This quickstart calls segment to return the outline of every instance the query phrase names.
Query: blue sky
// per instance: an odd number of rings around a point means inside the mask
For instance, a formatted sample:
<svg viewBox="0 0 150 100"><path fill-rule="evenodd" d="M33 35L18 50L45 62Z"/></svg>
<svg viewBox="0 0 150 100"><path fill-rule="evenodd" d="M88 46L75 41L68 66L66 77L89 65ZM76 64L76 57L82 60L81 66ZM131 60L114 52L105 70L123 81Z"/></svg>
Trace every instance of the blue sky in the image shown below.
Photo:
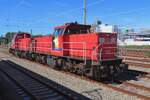
<svg viewBox="0 0 150 100"><path fill-rule="evenodd" d="M6 34L4 33L11 31L9 32L21 31L25 31L30 32L31 28L32 29L34 34L48 34L53 32L53 27L59 25L69 22L77 21L81 23L83 23L83 0L0 0L0 34ZM150 0L87 0L87 14L88 24L90 24L94 23L96 19L100 19L103 23L111 24L115 24L123 27L144 28L150 28Z"/></svg>

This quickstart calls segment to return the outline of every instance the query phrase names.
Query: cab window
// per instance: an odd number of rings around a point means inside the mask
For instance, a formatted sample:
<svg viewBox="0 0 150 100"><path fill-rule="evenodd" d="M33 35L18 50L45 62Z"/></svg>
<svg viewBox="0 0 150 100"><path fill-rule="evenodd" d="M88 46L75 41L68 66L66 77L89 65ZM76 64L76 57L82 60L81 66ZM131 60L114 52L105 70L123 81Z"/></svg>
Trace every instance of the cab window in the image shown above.
<svg viewBox="0 0 150 100"><path fill-rule="evenodd" d="M105 42L108 43L116 43L116 38L105 38Z"/></svg>
<svg viewBox="0 0 150 100"><path fill-rule="evenodd" d="M62 35L64 30L63 28L58 28L60 29L55 29L55 30L53 35L56 36Z"/></svg>
<svg viewBox="0 0 150 100"><path fill-rule="evenodd" d="M65 34L79 34L81 32L79 30L73 29L66 29Z"/></svg>
<svg viewBox="0 0 150 100"><path fill-rule="evenodd" d="M101 37L100 36L99 41L100 43L104 43L105 42L105 38Z"/></svg>
<svg viewBox="0 0 150 100"><path fill-rule="evenodd" d="M74 29L67 29L65 32L65 34L79 34L84 33L88 33L87 30Z"/></svg>
<svg viewBox="0 0 150 100"><path fill-rule="evenodd" d="M17 36L17 40L18 39L24 38L24 35L22 34L18 34Z"/></svg>

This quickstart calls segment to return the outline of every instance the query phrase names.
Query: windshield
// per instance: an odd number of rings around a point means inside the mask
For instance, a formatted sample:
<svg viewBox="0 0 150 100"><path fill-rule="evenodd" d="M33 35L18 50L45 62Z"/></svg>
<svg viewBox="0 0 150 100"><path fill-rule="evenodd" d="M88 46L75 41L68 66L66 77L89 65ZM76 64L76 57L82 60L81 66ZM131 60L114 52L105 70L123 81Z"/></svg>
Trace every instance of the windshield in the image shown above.
<svg viewBox="0 0 150 100"><path fill-rule="evenodd" d="M67 29L65 32L65 34L75 34L88 33L88 30L84 29L86 30L82 29Z"/></svg>
<svg viewBox="0 0 150 100"><path fill-rule="evenodd" d="M62 34L64 30L65 29L61 28L59 29L55 29L53 36L54 34L54 36L58 36Z"/></svg>

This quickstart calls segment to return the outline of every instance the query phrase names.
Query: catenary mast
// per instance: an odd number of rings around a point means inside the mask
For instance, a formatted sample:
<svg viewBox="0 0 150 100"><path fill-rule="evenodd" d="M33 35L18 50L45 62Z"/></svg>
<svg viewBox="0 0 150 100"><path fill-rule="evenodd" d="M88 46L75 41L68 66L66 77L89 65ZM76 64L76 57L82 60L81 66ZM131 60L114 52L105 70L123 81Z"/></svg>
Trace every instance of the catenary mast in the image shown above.
<svg viewBox="0 0 150 100"><path fill-rule="evenodd" d="M84 22L85 26L87 22L86 23L87 18L86 13L87 13L86 4L86 0L84 0Z"/></svg>

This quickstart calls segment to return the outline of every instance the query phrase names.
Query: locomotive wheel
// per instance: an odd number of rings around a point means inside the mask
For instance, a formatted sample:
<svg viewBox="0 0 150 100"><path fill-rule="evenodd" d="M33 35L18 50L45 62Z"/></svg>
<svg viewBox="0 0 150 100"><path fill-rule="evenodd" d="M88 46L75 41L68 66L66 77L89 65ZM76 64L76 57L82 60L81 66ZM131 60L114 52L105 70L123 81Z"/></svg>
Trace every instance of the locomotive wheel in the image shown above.
<svg viewBox="0 0 150 100"><path fill-rule="evenodd" d="M35 61L38 62L39 62L39 56L37 54L35 57Z"/></svg>
<svg viewBox="0 0 150 100"><path fill-rule="evenodd" d="M26 52L24 52L24 58L27 59L27 57L28 53Z"/></svg>
<svg viewBox="0 0 150 100"><path fill-rule="evenodd" d="M121 70L121 72L124 72L128 70L128 64L123 63L119 65L119 67Z"/></svg>
<svg viewBox="0 0 150 100"><path fill-rule="evenodd" d="M79 65L80 64L76 64L78 63L74 61L71 66L72 66L72 72L76 74L77 74L78 69Z"/></svg>
<svg viewBox="0 0 150 100"><path fill-rule="evenodd" d="M77 68L76 69L76 74L79 74L79 70L81 69Z"/></svg>
<svg viewBox="0 0 150 100"><path fill-rule="evenodd" d="M35 61L36 57L34 53L32 53L31 56L32 61Z"/></svg>
<svg viewBox="0 0 150 100"><path fill-rule="evenodd" d="M22 52L22 58L25 58L25 52Z"/></svg>
<svg viewBox="0 0 150 100"><path fill-rule="evenodd" d="M72 63L69 59L68 65L67 63L68 66L67 67L69 72L73 72Z"/></svg>
<svg viewBox="0 0 150 100"><path fill-rule="evenodd" d="M19 52L18 50L17 55L20 59L20 51Z"/></svg>
<svg viewBox="0 0 150 100"><path fill-rule="evenodd" d="M62 60L62 70L66 71L66 61L64 60Z"/></svg>
<svg viewBox="0 0 150 100"><path fill-rule="evenodd" d="M15 56L18 56L18 51L16 50L15 52Z"/></svg>
<svg viewBox="0 0 150 100"><path fill-rule="evenodd" d="M28 52L26 56L28 56L25 58L30 59L30 53Z"/></svg>
<svg viewBox="0 0 150 100"><path fill-rule="evenodd" d="M13 55L16 56L15 54L16 52L17 51L13 50Z"/></svg>
<svg viewBox="0 0 150 100"><path fill-rule="evenodd" d="M63 60L62 63L62 67L63 65L62 69L67 72L70 72L71 70L71 61L67 61Z"/></svg>
<svg viewBox="0 0 150 100"><path fill-rule="evenodd" d="M9 53L11 53L11 49L9 49Z"/></svg>
<svg viewBox="0 0 150 100"><path fill-rule="evenodd" d="M47 63L46 59L47 57L43 55L41 58L42 58L42 63L45 64Z"/></svg>
<svg viewBox="0 0 150 100"><path fill-rule="evenodd" d="M102 78L106 77L106 74L108 74L106 70L107 69L103 69L107 66L94 66L93 64L92 71L92 75L93 73L92 77L94 80L98 80L99 82Z"/></svg>
<svg viewBox="0 0 150 100"><path fill-rule="evenodd" d="M58 59L56 64L56 68L59 70L63 69L62 68L62 59Z"/></svg>
<svg viewBox="0 0 150 100"><path fill-rule="evenodd" d="M21 53L20 57L23 58L24 54L24 52L21 52Z"/></svg>
<svg viewBox="0 0 150 100"><path fill-rule="evenodd" d="M51 68L55 69L56 68L56 64L58 62L55 60L53 60L53 65L51 65Z"/></svg>
<svg viewBox="0 0 150 100"><path fill-rule="evenodd" d="M18 55L18 57L21 58L21 52L19 50Z"/></svg>
<svg viewBox="0 0 150 100"><path fill-rule="evenodd" d="M98 77L98 67L97 66L93 66L93 78L96 80L100 79Z"/></svg>

